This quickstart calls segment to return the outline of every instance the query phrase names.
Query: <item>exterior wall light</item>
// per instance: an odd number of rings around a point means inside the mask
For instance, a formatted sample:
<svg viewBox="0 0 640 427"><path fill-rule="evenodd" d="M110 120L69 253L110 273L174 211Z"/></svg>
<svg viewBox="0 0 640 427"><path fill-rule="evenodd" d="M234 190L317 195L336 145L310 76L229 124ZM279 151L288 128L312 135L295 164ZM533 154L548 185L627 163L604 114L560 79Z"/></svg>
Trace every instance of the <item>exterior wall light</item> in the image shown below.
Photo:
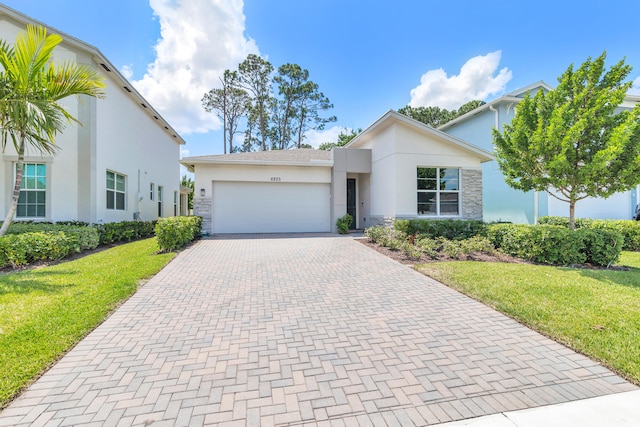
<svg viewBox="0 0 640 427"><path fill-rule="evenodd" d="M205 195L205 188L201 188L200 191L201 198L202 197L206 196Z"/></svg>

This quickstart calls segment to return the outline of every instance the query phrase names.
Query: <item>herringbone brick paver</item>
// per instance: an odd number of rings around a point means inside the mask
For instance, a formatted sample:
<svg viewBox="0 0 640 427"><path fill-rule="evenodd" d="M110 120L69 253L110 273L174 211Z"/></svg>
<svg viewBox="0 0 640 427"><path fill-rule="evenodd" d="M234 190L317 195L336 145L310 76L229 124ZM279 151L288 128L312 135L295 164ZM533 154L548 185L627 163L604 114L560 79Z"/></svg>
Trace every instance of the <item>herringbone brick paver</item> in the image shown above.
<svg viewBox="0 0 640 427"><path fill-rule="evenodd" d="M221 426L311 425L346 426L425 425L633 390L631 385L598 364L554 342L479 303L373 251L350 238L274 236L258 238L244 237L202 240L186 250L0 414L0 426L130 425Z"/></svg>

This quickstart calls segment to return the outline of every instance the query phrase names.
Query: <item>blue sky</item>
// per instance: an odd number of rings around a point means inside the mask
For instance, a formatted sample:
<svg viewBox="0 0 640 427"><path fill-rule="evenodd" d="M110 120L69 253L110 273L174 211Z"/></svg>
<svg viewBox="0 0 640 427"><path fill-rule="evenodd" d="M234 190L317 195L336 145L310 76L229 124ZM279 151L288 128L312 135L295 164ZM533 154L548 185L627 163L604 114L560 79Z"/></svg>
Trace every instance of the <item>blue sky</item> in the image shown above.
<svg viewBox="0 0 640 427"><path fill-rule="evenodd" d="M436 105L452 109L471 99L490 100L539 80L555 85L557 77L572 63L579 65L589 56L595 57L607 49L609 65L625 57L634 68L629 78L636 82L635 93L640 95L640 27L634 21L640 14L640 3L635 0L608 2L591 0L573 1L429 1L261 0L90 0L4 0L4 4L97 47L116 66L125 73L135 86L180 133L187 142L182 155L218 154L222 152L222 132L215 116L203 112L200 101L203 94L218 84L218 76L226 69L233 69L249 53L257 53L267 58L276 67L288 62L296 63L310 71L310 77L335 106L332 113L338 117L336 124L322 133L309 135L309 142L315 145L335 139L340 129L365 128L390 108L397 109L405 105Z"/></svg>

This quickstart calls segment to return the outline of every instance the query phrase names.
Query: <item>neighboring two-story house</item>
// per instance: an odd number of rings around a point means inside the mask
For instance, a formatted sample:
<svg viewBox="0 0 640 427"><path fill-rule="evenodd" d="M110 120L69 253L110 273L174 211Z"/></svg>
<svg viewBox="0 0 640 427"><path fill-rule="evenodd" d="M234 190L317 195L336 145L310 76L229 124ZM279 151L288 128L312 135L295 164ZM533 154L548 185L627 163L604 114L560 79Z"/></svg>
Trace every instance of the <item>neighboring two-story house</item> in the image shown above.
<svg viewBox="0 0 640 427"><path fill-rule="evenodd" d="M540 216L569 216L569 203L560 201L546 192L525 192L513 189L506 184L497 162L493 160L482 165L483 186L483 217L486 222L503 221L534 224ZM483 105L439 127L439 130L468 142L489 152L494 151L492 132L494 128L502 131L504 125L510 123L515 115L518 104L528 91L533 95L539 90L547 91L553 88L543 82L538 82L510 93ZM607 199L589 198L579 201L576 205L576 217L608 219L631 219L639 199L640 187L629 191L617 193ZM632 109L640 100L639 96L627 96L620 109Z"/></svg>
<svg viewBox="0 0 640 427"><path fill-rule="evenodd" d="M26 155L22 190L15 220L39 220L48 221L77 220L95 223L139 219L148 220L187 213L185 189L180 187L180 146L185 142L178 134L105 57L98 49L79 40L47 26L3 5L0 5L0 38L10 43L30 24L47 27L48 32L61 35L64 39L54 52L55 61L69 60L93 67L103 74L107 83L105 100L83 96L64 99L62 103L74 117L78 118L82 125L71 124L55 139L59 150L55 156L42 155L30 148ZM5 152L0 154L0 216L4 217L11 201L17 156L12 145L8 144Z"/></svg>

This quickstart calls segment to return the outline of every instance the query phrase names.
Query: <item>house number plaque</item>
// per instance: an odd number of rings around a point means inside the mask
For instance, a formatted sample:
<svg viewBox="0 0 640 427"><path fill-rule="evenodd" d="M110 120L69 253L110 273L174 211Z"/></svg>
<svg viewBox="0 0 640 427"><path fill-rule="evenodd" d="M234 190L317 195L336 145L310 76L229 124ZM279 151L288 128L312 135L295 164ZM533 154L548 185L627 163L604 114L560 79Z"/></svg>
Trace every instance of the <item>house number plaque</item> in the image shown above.
<svg viewBox="0 0 640 427"><path fill-rule="evenodd" d="M272 177L271 176L270 181L275 182L281 182L281 177Z"/></svg>

